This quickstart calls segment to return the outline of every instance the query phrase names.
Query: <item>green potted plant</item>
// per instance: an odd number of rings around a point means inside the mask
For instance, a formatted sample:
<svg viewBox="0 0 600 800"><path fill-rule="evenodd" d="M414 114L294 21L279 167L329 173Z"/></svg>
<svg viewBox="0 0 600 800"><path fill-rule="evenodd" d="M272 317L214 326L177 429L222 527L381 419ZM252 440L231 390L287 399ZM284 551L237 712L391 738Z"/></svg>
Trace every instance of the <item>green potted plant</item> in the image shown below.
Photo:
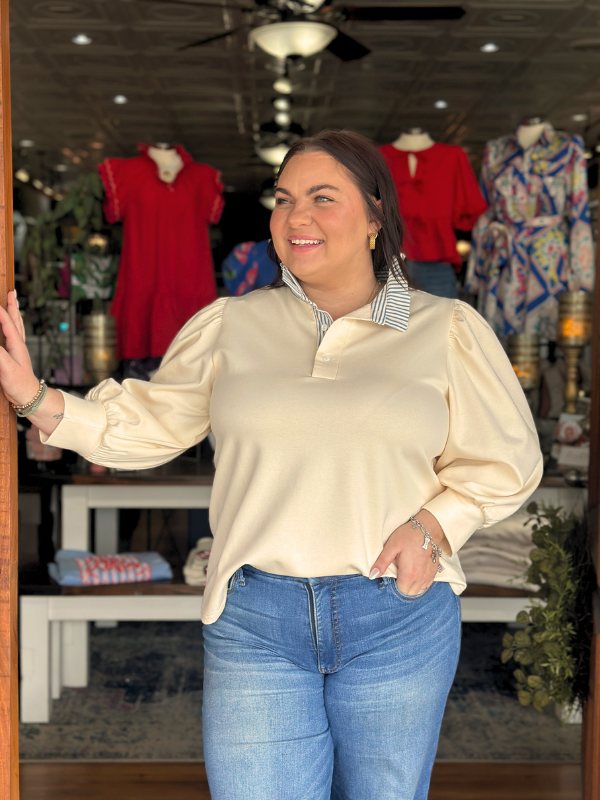
<svg viewBox="0 0 600 800"><path fill-rule="evenodd" d="M592 631L592 596L596 583L585 522L559 508L538 505L532 502L526 510L534 517L532 539L535 546L530 553L531 564L526 574L527 582L539 586L538 592L529 609L520 612L516 621L525 627L513 634L505 633L503 639L502 663L514 661L518 667L514 672L519 702L524 706L532 705L538 711L553 702L566 710L582 708L588 692L590 650Z"/></svg>
<svg viewBox="0 0 600 800"><path fill-rule="evenodd" d="M50 368L58 366L66 355L67 343L61 332L61 321L64 326L64 312L59 297L61 271L65 265L65 256L69 256L71 285L69 300L74 302L85 297L92 297L96 311L103 309L102 300L112 297L118 264L118 256L105 253L108 237L101 234L109 228L112 239L118 241L119 237L115 228L108 225L102 213L103 187L99 175L95 172L80 174L76 183L52 210L46 212L38 217L25 242L24 253L31 267L31 280L28 287L30 307L38 311L41 331L50 345L46 365Z"/></svg>

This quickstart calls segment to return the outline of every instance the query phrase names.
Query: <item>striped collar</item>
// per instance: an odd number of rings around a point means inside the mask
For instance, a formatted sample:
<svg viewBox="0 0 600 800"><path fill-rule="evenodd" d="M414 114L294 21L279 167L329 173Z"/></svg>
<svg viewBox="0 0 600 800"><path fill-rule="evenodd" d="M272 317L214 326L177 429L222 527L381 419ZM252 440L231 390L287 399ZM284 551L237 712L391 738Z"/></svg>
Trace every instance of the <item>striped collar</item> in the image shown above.
<svg viewBox="0 0 600 800"><path fill-rule="evenodd" d="M403 332L407 329L410 312L410 292L405 280L397 281L390 271L385 285L370 305L371 312L370 319L377 324L391 327ZM281 262L282 280L296 297L312 307L315 317L319 346L328 329L333 324L333 320L329 313L320 309L308 298L297 279L285 265ZM379 273L377 279L383 279L387 275Z"/></svg>

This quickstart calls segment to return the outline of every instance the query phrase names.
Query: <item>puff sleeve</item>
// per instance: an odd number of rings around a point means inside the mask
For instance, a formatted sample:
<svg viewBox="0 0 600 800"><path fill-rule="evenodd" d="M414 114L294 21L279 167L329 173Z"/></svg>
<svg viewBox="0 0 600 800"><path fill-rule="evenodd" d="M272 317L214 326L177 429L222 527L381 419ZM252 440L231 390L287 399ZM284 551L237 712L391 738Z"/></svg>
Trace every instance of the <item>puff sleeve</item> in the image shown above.
<svg viewBox="0 0 600 800"><path fill-rule="evenodd" d="M165 355L159 369L150 381L127 379L121 385L112 379L105 380L89 392L84 400L64 393L65 403L64 417L50 436L41 435L43 443L74 450L91 462L122 469L140 469L153 467L167 462L202 440L210 431L210 399L215 376L213 353L219 334L224 307L229 298L220 298L194 316L178 334Z"/></svg>
<svg viewBox="0 0 600 800"><path fill-rule="evenodd" d="M526 399L511 365L497 337L482 317L466 303L456 301L450 333L448 357L448 399L450 415L449 433L445 447L434 467L443 490L424 506L440 523L455 554L476 529L492 525L514 513L527 499L538 485L543 472L543 461L534 422Z"/></svg>
<svg viewBox="0 0 600 800"><path fill-rule="evenodd" d="M465 153L461 148L457 148L457 166L454 184L454 198L452 227L458 230L465 231L471 231L477 220L487 210L487 204L482 195L472 168Z"/></svg>

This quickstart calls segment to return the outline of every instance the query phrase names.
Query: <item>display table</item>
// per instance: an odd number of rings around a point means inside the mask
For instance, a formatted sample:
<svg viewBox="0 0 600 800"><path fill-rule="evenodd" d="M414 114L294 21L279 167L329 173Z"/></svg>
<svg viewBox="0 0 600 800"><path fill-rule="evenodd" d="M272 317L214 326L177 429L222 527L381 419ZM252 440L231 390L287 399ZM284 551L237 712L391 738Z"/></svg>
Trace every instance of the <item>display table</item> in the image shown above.
<svg viewBox="0 0 600 800"><path fill-rule="evenodd" d="M21 718L23 722L48 722L52 699L59 699L62 687L86 687L89 675L89 621L200 621L203 588L189 587L182 583L142 583L94 587L64 587L59 593L26 595L21 596ZM208 508L214 472L211 463L195 463L184 465L174 462L156 469L103 475L73 474L69 483L62 482L62 548L67 549L90 550L90 510L96 515L95 551L102 555L118 552L118 508L187 509ZM467 622L514 622L519 611L529 606L531 593L518 589L470 585L461 597L462 621Z"/></svg>
<svg viewBox="0 0 600 800"><path fill-rule="evenodd" d="M214 471L213 465L201 462L188 465L177 461L158 468L132 472L126 471L98 476L87 474L75 474L71 485L63 485L61 490L62 510L62 549L90 550L90 511L95 512L95 552L101 555L118 553L118 511L125 508L162 509L205 509L209 507ZM83 687L88 685L89 664L88 623L82 620L64 621L62 625L62 685L66 687ZM100 621L100 617L92 617L88 620ZM113 618L116 622L123 617L118 615ZM102 620L111 621L110 617L103 616ZM122 603L125 607L129 601L123 599Z"/></svg>

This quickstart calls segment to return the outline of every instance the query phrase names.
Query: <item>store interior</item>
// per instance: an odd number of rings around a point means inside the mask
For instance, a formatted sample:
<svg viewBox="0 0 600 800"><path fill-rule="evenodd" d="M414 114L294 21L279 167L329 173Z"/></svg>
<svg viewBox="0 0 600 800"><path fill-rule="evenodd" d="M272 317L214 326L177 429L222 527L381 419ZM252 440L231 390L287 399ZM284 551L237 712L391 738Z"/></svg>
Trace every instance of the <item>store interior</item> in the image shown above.
<svg viewBox="0 0 600 800"><path fill-rule="evenodd" d="M503 523L476 532L459 554L469 585L463 599L463 653L442 726L438 763L558 765L580 769L583 707L589 681L591 594L596 583L586 528L592 374L591 348L600 153L600 5L572 0L466 0L462 2L326 5L316 0L20 0L11 4L11 66L15 235L15 280L33 368L48 384L81 397L104 378L150 380L174 335L192 315L219 296L243 294L269 284L276 271L266 252L276 170L293 141L327 128L356 130L374 141L392 171L406 225L405 251L416 288L461 299L481 311L503 343L533 412L544 454L545 474L531 501ZM45 445L27 419L19 420L19 559L21 716L21 763L202 762L202 640L199 608L212 541L207 511L213 472L213 435L165 466L137 472L95 466L74 453ZM531 610L536 595L556 611L553 617Z"/></svg>

